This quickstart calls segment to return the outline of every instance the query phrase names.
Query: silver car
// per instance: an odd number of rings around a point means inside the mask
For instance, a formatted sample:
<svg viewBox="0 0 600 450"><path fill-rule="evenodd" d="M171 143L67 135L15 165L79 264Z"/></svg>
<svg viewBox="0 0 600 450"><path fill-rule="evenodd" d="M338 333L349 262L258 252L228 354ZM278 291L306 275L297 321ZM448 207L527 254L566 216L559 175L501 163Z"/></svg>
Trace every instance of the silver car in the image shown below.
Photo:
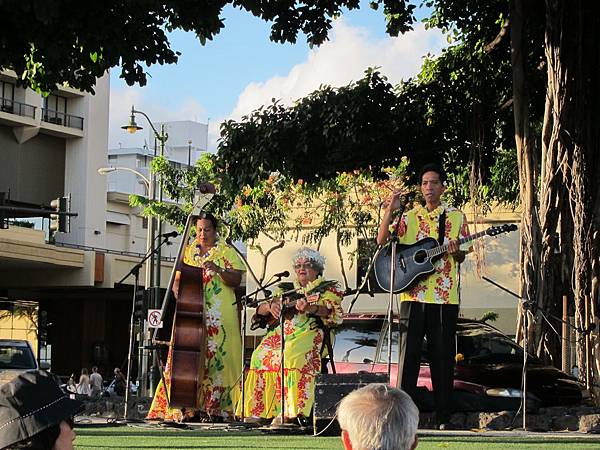
<svg viewBox="0 0 600 450"><path fill-rule="evenodd" d="M26 340L0 339L0 385L4 384L20 374L27 371L40 369L30 343Z"/></svg>

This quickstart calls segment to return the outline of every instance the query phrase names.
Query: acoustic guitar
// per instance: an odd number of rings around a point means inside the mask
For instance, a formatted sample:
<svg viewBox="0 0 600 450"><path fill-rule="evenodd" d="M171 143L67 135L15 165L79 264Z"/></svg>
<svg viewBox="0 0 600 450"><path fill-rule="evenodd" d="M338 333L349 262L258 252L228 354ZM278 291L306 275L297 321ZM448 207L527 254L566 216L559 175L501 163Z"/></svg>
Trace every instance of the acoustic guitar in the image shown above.
<svg viewBox="0 0 600 450"><path fill-rule="evenodd" d="M392 258L392 245L396 245L395 262L395 273L392 288L394 293L406 291L419 281L435 271L434 263L448 251L448 244L440 244L434 237L427 237L413 244L408 245L391 242L379 250L375 257L374 267L376 280L383 291L389 292L391 283L390 282ZM507 233L517 229L516 224L504 224L499 226L494 226L480 232L458 239L459 245L487 236L496 236L502 233Z"/></svg>

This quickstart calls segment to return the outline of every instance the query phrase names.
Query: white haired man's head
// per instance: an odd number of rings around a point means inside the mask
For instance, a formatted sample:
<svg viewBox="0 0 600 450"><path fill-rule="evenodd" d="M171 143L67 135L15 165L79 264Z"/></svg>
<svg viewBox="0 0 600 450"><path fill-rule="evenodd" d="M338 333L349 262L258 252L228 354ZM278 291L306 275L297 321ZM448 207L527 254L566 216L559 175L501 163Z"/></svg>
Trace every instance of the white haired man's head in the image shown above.
<svg viewBox="0 0 600 450"><path fill-rule="evenodd" d="M342 433L342 440L346 450L412 450L418 445L417 430L419 419L419 411L409 395L399 389L393 388L383 384L370 384L352 392L342 399L338 408L338 420Z"/></svg>

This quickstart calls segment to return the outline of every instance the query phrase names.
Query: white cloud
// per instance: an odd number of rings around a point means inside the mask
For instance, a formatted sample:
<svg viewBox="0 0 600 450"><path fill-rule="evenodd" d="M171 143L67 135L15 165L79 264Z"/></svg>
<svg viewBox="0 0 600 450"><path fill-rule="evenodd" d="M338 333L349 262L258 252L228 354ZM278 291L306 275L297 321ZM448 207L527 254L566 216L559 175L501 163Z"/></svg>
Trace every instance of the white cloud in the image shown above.
<svg viewBox="0 0 600 450"><path fill-rule="evenodd" d="M112 87L110 94L109 127L109 148L128 147L142 147L146 142L149 146L153 146L153 136L148 122L140 114L136 115L136 123L144 129L134 134L130 134L120 128L129 122L132 104L136 110L145 112L153 122L159 122L185 120L198 120L206 115L205 108L193 98L187 98L176 104L166 106L150 100L147 89L138 87Z"/></svg>
<svg viewBox="0 0 600 450"><path fill-rule="evenodd" d="M286 76L277 76L263 82L250 83L241 94L230 117L236 120L262 105L270 103L272 98L280 99L284 104L289 104L315 90L322 84L341 86L362 78L367 67L379 67L382 74L386 76L391 83L395 84L419 72L424 54L438 54L447 42L439 30L426 30L422 24L417 25L413 31L396 38L373 39L367 30L349 26L343 17L335 21L331 35L331 40L309 53L306 61L293 67Z"/></svg>
<svg viewBox="0 0 600 450"><path fill-rule="evenodd" d="M367 67L378 67L393 85L419 72L424 54L438 54L447 43L439 30L425 30L422 24L417 25L413 31L395 38L374 38L367 29L349 26L342 16L334 22L330 41L309 52L305 61L295 66L284 76L275 76L264 81L249 83L241 93L233 110L225 117L212 117L209 122L209 149L215 151L221 122L226 119L238 119L264 104L269 104L272 98L280 99L284 104L289 104L315 90L321 85L341 86L362 78ZM131 105L147 113L153 121L198 120L211 115L198 101L191 97L176 104L171 101L162 103L152 99L152 90L148 86L144 88L134 87L111 87L109 147L143 146L145 140L152 145L146 121L140 116L138 124L144 127L143 131L131 136L119 128L128 121Z"/></svg>

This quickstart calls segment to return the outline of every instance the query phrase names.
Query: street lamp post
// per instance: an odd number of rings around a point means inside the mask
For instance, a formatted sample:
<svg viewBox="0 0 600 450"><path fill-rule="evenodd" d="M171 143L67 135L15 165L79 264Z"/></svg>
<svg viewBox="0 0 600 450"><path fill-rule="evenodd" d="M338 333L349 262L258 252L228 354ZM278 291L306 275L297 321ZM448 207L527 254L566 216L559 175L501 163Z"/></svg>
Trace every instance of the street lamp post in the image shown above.
<svg viewBox="0 0 600 450"><path fill-rule="evenodd" d="M154 308L159 307L160 289L161 255L159 247L156 252L156 264L154 258L150 258L150 264L147 268L146 273L146 287L152 290L150 305ZM168 135L165 131L164 124L161 124L160 132L155 128L147 114L142 111L137 110L132 106L129 123L121 128L132 134L144 128L138 126L135 120L135 114L141 114L147 121L154 134L155 139L160 143L160 156L164 156L164 150ZM147 351L144 349L142 361L140 361L141 371L140 389L145 395L147 392L147 370L148 366L147 355ZM161 221L150 216L148 221L149 229L153 230L149 234L151 243L150 249L154 250L155 229L160 235L161 225ZM154 174L150 169L150 175L149 184L152 188L152 194L151 199L155 201L155 193L154 184L158 185L159 198L162 202L162 188L160 182L158 184ZM149 339L146 320L144 318L143 335L143 346L146 347ZM152 356L153 365L156 360L156 354ZM152 385L152 391L156 387Z"/></svg>
<svg viewBox="0 0 600 450"><path fill-rule="evenodd" d="M128 411L130 387L129 385L131 377L131 355L133 347L134 323L134 313L139 270L135 272L134 293L132 304L132 311L130 317L130 326L128 346L128 350L126 380L125 403L124 410L124 419L128 420ZM146 188L146 194L149 199L153 197L153 187L149 180L141 173L128 167L106 167L98 169L98 173L102 175L107 175L118 170L130 172L136 175L143 181ZM152 231L148 226L145 258L151 257L153 248ZM146 262L146 269L150 265ZM127 278L129 274L124 277ZM148 282L146 278L146 285Z"/></svg>

